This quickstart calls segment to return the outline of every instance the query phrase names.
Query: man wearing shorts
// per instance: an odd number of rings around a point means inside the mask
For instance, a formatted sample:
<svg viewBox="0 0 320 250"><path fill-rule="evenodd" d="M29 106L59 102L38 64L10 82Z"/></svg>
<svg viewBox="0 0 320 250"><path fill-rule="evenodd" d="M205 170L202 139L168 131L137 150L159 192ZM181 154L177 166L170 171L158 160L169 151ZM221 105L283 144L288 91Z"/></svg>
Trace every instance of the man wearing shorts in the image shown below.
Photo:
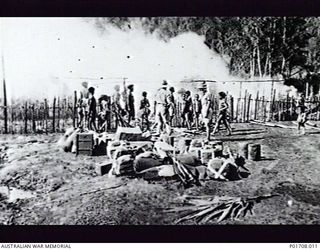
<svg viewBox="0 0 320 250"><path fill-rule="evenodd" d="M167 85L168 85L166 81L163 81L162 88L159 89L156 94L155 99L155 115L157 127L157 134L160 134L163 130L167 132L169 134L171 133L171 129L169 125L167 117L168 115L168 101L167 97L168 97Z"/></svg>
<svg viewBox="0 0 320 250"><path fill-rule="evenodd" d="M202 120L205 126L206 130L206 137L209 142L210 140L210 132L211 128L210 127L212 122L213 110L213 105L211 95L208 90L208 85L207 87L206 82L203 82L199 87L200 90L202 91L203 95L201 99L202 111Z"/></svg>
<svg viewBox="0 0 320 250"><path fill-rule="evenodd" d="M226 100L226 94L223 92L219 92L219 108L218 119L214 129L213 134L215 134L219 128L222 122L223 123L228 131L228 135L231 135L231 128L227 118L228 104Z"/></svg>
<svg viewBox="0 0 320 250"><path fill-rule="evenodd" d="M307 121L307 116L305 103L305 99L303 94L301 93L298 98L297 101L297 110L298 116L297 120L298 124L298 132L299 134L302 127L302 133L300 134L305 134L305 124Z"/></svg>

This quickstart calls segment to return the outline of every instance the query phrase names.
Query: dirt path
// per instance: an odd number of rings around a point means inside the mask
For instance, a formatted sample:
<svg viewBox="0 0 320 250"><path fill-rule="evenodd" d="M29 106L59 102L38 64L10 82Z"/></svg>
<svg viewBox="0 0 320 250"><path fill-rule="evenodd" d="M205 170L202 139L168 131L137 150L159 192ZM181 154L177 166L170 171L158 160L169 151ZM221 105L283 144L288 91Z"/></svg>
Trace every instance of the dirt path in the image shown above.
<svg viewBox="0 0 320 250"><path fill-rule="evenodd" d="M109 179L105 176L97 176L94 169L96 163L103 161L106 157L86 157L60 152L55 145L58 135L24 136L0 136L0 144L7 147L8 161L0 167L0 185L12 187L32 192L33 197L9 202L4 195L0 195L0 224L103 224L172 224L179 215L165 213L163 209L172 207L175 200L181 194L238 196L245 197L270 193L277 193L281 195L261 202L254 207L254 215L250 215L239 221L225 220L225 224L320 224L320 134L313 132L304 136L298 136L294 130L275 128L268 128L255 125L237 124L233 137L218 135L215 139L221 139L235 151L239 142L254 142L262 144L263 160L256 162L246 162L252 174L248 177L239 181L229 182L207 181L200 187L193 187L184 191L175 181L160 181L149 183L141 179L134 179L122 178ZM288 200L292 200L292 205L288 206Z"/></svg>

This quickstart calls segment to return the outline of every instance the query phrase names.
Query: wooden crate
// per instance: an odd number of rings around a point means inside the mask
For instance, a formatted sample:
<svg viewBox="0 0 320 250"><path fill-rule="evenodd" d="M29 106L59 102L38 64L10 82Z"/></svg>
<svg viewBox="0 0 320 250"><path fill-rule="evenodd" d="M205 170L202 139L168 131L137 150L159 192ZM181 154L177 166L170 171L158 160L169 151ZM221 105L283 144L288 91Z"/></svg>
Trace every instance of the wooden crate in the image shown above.
<svg viewBox="0 0 320 250"><path fill-rule="evenodd" d="M94 144L93 138L93 134L87 134L83 133L77 135L77 155L85 155L92 156L93 154L93 142Z"/></svg>

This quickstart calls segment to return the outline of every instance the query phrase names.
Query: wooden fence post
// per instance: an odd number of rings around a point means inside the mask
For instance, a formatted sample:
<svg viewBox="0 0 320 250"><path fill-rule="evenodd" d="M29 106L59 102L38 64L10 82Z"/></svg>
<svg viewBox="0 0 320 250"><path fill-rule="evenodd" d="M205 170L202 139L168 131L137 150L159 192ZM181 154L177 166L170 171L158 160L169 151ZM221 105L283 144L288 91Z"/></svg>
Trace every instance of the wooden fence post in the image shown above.
<svg viewBox="0 0 320 250"><path fill-rule="evenodd" d="M266 120L266 109L265 98L266 97L262 96L262 116L264 123Z"/></svg>
<svg viewBox="0 0 320 250"><path fill-rule="evenodd" d="M58 105L57 109L58 107L58 115L57 119L58 119L57 127L59 132L60 132L60 97L58 97L58 102L57 107Z"/></svg>
<svg viewBox="0 0 320 250"><path fill-rule="evenodd" d="M53 115L52 119L53 125L53 133L57 132L56 131L55 122L55 115L56 111L55 113L56 109L56 97L54 97L53 102Z"/></svg>
<svg viewBox="0 0 320 250"><path fill-rule="evenodd" d="M234 117L234 99L231 95L230 97L230 119L233 123Z"/></svg>
<svg viewBox="0 0 320 250"><path fill-rule="evenodd" d="M240 103L238 102L240 102L240 98L237 98L236 111L236 122L239 122L239 107Z"/></svg>
<svg viewBox="0 0 320 250"><path fill-rule="evenodd" d="M257 93L255 101L254 116L254 120L258 119L257 118L257 113L258 105L259 91L257 91Z"/></svg>
<svg viewBox="0 0 320 250"><path fill-rule="evenodd" d="M2 66L3 80L3 84L4 106L4 133L7 134L8 132L8 115L7 98L6 85L5 74L4 57L2 54Z"/></svg>
<svg viewBox="0 0 320 250"><path fill-rule="evenodd" d="M45 133L48 134L48 110L47 99L45 99L44 102L44 111L45 127Z"/></svg>
<svg viewBox="0 0 320 250"><path fill-rule="evenodd" d="M28 112L27 114L28 108L28 104L26 101L24 109L24 132L26 135L28 131L27 130L27 124L28 118L27 116Z"/></svg>
<svg viewBox="0 0 320 250"><path fill-rule="evenodd" d="M76 116L77 102L77 91L74 91L74 96L73 111L73 126L75 129L76 125Z"/></svg>
<svg viewBox="0 0 320 250"><path fill-rule="evenodd" d="M317 101L317 105L316 103L317 107L317 115L316 120L319 121L320 119L320 101Z"/></svg>
<svg viewBox="0 0 320 250"><path fill-rule="evenodd" d="M16 133L15 132L15 125L14 122L15 124L14 117L14 113L15 111L13 105L11 107L11 120L12 134Z"/></svg>
<svg viewBox="0 0 320 250"><path fill-rule="evenodd" d="M247 112L246 117L246 121L249 122L250 118L250 107L251 97L251 93L248 98Z"/></svg>
<svg viewBox="0 0 320 250"><path fill-rule="evenodd" d="M65 126L67 119L67 100L68 99L64 98L63 105L63 128L65 128Z"/></svg>
<svg viewBox="0 0 320 250"><path fill-rule="evenodd" d="M243 122L247 121L246 120L246 109L247 95L247 90L245 90L244 102L243 106L242 117Z"/></svg>
<svg viewBox="0 0 320 250"><path fill-rule="evenodd" d="M35 106L33 103L32 108L32 129L34 133L36 133L36 129L35 116Z"/></svg>

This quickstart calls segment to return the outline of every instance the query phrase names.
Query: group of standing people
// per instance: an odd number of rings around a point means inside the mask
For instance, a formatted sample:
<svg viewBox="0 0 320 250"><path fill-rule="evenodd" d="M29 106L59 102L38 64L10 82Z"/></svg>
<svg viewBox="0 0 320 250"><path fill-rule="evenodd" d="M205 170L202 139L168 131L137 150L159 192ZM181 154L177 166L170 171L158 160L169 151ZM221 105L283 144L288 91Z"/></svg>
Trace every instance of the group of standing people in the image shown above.
<svg viewBox="0 0 320 250"><path fill-rule="evenodd" d="M80 92L80 97L77 104L78 116L78 122L77 126L81 128L88 128L89 130L100 131L107 131L111 129L111 118L113 113L115 119L116 127L121 126L127 126L136 119L135 102L133 93L134 91L134 84L127 85L123 84L122 90L119 85L115 85L113 95L101 95L97 101L94 95L95 91L95 87L88 87L88 82L83 82L81 91ZM143 98L141 101L140 109L142 112L142 118L148 121L148 116L150 113L150 104L147 98L147 92L143 92ZM147 122L147 126L149 127L149 122Z"/></svg>
<svg viewBox="0 0 320 250"><path fill-rule="evenodd" d="M172 132L174 118L177 118L177 103L174 86L169 87L167 81L164 80L160 89L157 90L154 97L154 109L155 123L151 128L149 118L151 114L151 107L147 92L143 90L138 112L135 111L134 87L133 83L127 86L124 84L122 90L118 84L114 88L114 92L111 96L105 95L100 96L97 103L94 95L95 91L95 87L88 87L88 82L83 82L78 103L78 127L86 127L90 130L99 131L108 131L111 127L111 114L114 113L116 126L130 126L131 122L136 121L136 114L141 124L148 130L156 128L156 133L159 134L164 132L170 135ZM208 91L208 87L204 81L198 88L199 92L195 93L194 98L192 98L191 92L188 90L182 93L182 97L181 118L180 116L182 126L190 129L194 126L199 131L203 124L206 130L207 140L210 140L211 130L213 123L213 102L211 93ZM228 104L226 100L226 94L223 92L219 92L219 106L218 115L215 126L213 130L213 134L217 132L221 124L225 125L230 136L231 128L228 119Z"/></svg>
<svg viewBox="0 0 320 250"><path fill-rule="evenodd" d="M182 126L191 129L193 124L193 119L197 130L201 129L201 124L204 124L206 130L207 140L210 140L211 130L213 122L213 102L212 97L205 82L204 82L197 88L201 93L201 98L198 92L195 94L193 100L189 89L182 94L182 113L181 111ZM173 123L173 118L177 115L176 108L176 104L174 94L175 90L171 86L167 92L168 83L164 81L161 88L157 91L155 99L155 114L157 129L158 134L164 131L170 134ZM231 128L228 119L228 104L226 100L226 94L223 92L219 92L219 108L217 121L213 130L213 134L217 132L222 123L225 125L228 131L228 135L231 135Z"/></svg>

